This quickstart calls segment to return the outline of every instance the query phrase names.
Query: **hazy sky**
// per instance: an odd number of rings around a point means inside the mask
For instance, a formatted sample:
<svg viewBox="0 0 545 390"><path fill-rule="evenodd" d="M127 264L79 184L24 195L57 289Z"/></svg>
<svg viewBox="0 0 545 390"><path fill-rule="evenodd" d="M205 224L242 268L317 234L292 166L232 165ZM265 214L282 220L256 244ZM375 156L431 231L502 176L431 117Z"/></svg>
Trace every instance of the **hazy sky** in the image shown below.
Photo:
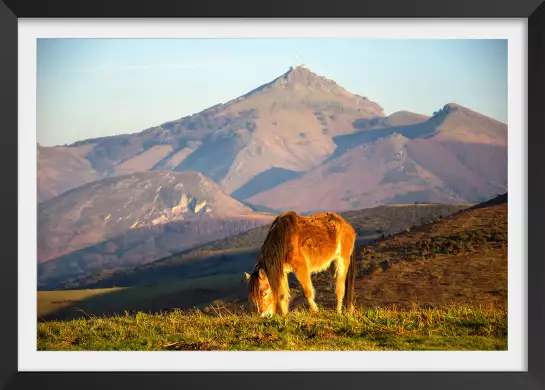
<svg viewBox="0 0 545 390"><path fill-rule="evenodd" d="M448 102L455 102L507 123L507 40L439 40L335 38L331 39L39 39L37 56L37 140L42 145L62 144L93 137L135 132L200 111L211 106L237 97L285 72L294 62L297 55L313 72L333 80L351 92L365 96L381 105L388 115L400 109L430 115Z"/></svg>

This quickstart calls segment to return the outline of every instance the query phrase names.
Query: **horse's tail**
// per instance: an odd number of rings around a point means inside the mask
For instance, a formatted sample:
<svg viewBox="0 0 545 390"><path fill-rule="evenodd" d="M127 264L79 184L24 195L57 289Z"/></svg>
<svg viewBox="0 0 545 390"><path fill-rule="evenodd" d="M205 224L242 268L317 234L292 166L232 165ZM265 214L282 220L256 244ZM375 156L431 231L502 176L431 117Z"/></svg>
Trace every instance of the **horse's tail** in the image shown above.
<svg viewBox="0 0 545 390"><path fill-rule="evenodd" d="M355 241L354 246L351 253L350 257L350 261L345 282L345 291L344 306L347 312L353 312L354 308L355 294L355 266L356 252Z"/></svg>

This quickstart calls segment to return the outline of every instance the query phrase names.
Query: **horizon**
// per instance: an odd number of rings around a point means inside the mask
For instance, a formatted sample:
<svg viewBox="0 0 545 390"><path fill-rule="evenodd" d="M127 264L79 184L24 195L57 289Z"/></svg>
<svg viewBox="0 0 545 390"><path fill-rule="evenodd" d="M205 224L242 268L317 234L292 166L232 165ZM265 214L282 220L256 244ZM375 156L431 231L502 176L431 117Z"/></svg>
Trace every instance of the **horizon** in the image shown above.
<svg viewBox="0 0 545 390"><path fill-rule="evenodd" d="M290 39L39 39L37 47L37 142L43 146L65 145L85 139L140 132L151 127L197 113L214 105L230 101L282 75L297 62L305 64L314 73L332 80L350 92L367 97L382 106L386 116L399 111L409 111L429 116L448 103L456 103L507 124L507 40L489 39L335 39Z"/></svg>

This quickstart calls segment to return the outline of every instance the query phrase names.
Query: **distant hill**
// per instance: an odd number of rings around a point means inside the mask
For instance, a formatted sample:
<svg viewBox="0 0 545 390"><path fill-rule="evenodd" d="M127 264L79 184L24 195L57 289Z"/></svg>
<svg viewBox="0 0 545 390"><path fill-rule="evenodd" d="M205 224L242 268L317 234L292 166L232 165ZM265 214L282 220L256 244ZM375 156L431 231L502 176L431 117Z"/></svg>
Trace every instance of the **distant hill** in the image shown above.
<svg viewBox="0 0 545 390"><path fill-rule="evenodd" d="M243 272L254 265L260 248L265 239L270 226L263 225L232 236L194 247L176 255L159 260L153 263L140 266L130 269L117 270L113 269L98 272L89 276L57 285L56 288L68 289L81 288L96 288L128 286L165 283L171 281L214 275ZM355 227L359 237L359 242L366 242L380 238L382 234L386 235L395 233L407 228L436 218L445 217L470 206L468 205L401 205L397 206L382 206L377 208L346 212L341 214Z"/></svg>
<svg viewBox="0 0 545 390"><path fill-rule="evenodd" d="M407 126L425 122L431 117L407 111L398 111L388 116L358 119L352 124L356 129L360 131L364 130L365 131L388 128L403 126Z"/></svg>
<svg viewBox="0 0 545 390"><path fill-rule="evenodd" d="M180 172L198 171L218 183L226 194L258 207L279 210L293 209L301 213L316 210L352 210L396 203L477 203L507 190L507 125L454 103L447 104L431 117L401 110L386 117L381 106L365 97L348 91L333 81L318 75L304 67L294 67L287 72L240 97L197 113L135 133L79 141L70 146L40 149L38 190L40 201L52 197L90 181L108 177L157 170Z"/></svg>
<svg viewBox="0 0 545 390"><path fill-rule="evenodd" d="M79 187L40 204L38 208L38 277L39 287L50 286L64 280L84 276L90 273L111 269L118 269L155 260L198 244L240 232L271 221L274 215L266 213L259 213L228 196L212 181L200 173L191 172L183 173L154 171L104 179Z"/></svg>

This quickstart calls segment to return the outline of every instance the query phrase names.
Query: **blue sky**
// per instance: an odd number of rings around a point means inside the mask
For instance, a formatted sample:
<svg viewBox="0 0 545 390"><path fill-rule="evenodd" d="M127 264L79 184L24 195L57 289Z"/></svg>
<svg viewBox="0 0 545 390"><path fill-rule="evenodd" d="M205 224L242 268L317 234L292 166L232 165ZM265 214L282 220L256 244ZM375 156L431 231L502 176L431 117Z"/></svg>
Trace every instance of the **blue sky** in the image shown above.
<svg viewBox="0 0 545 390"><path fill-rule="evenodd" d="M93 137L135 132L200 111L208 107L237 97L285 72L298 56L312 71L335 81L350 91L367 97L381 105L387 115L402 109L429 115L447 103L455 102L507 123L507 40L437 39L433 40L337 38L332 39L42 39L38 40L37 63L37 140L43 145L58 145Z"/></svg>

